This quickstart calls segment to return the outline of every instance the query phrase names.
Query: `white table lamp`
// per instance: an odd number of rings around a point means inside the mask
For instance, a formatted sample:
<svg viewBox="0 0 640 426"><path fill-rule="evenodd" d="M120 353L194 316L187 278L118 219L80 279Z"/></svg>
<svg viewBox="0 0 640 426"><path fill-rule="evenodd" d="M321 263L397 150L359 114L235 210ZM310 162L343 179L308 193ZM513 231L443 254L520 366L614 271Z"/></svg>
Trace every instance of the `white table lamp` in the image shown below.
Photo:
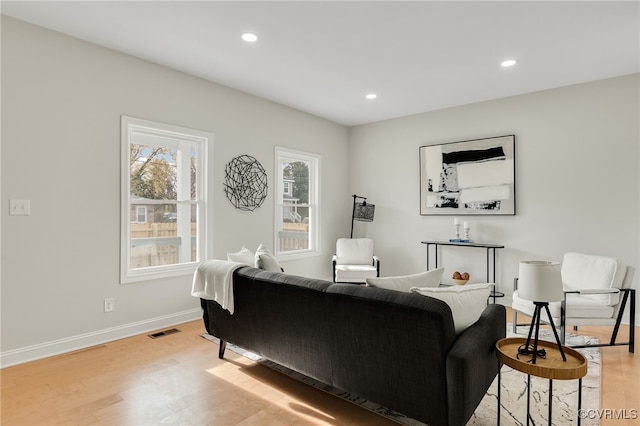
<svg viewBox="0 0 640 426"><path fill-rule="evenodd" d="M532 301L535 305L535 309L526 343L523 347L519 349L518 353L522 355L533 355L532 362L534 365L538 356L544 357L546 354L544 349L538 351L538 340L540 323L541 309L545 309L559 349L564 362L566 357L562 348L558 334L548 307L549 302L560 301L564 300L564 294L561 275L560 263L552 261L521 261L519 266L518 287L518 293L521 298ZM531 335L535 328L535 340L531 348Z"/></svg>
<svg viewBox="0 0 640 426"><path fill-rule="evenodd" d="M552 261L521 261L519 266L518 285L518 293L520 297L527 300L545 302L562 301L564 297L561 275L560 263Z"/></svg>

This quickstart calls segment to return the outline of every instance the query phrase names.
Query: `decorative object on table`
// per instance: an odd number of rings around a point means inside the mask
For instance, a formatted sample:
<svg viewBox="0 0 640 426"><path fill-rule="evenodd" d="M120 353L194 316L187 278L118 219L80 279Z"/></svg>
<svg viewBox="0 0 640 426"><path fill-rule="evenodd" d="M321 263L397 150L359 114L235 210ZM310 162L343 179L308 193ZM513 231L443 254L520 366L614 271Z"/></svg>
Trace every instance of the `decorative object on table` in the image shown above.
<svg viewBox="0 0 640 426"><path fill-rule="evenodd" d="M375 205L366 202L367 198L365 197L358 196L354 194L353 197L352 222L351 225L351 239L353 236L354 220L366 222L372 222L374 218L375 209ZM362 199L362 202L357 202L357 199Z"/></svg>
<svg viewBox="0 0 640 426"><path fill-rule="evenodd" d="M458 217L454 217L455 238L453 238L449 239L449 242L458 243L468 243L471 241L466 238L461 238L460 235L460 226L461 228L460 220ZM466 226L469 224L465 220L464 225Z"/></svg>
<svg viewBox="0 0 640 426"><path fill-rule="evenodd" d="M518 351L518 355L532 355L531 363L536 364L537 357L546 357L545 349L538 349L539 343L539 333L542 309L544 308L546 312L557 343L558 348L563 360L567 360L549 309L549 302L564 301L564 295L560 267L560 263L552 261L521 261L519 267L518 285L520 298L533 301L535 308L530 327L529 333L525 343ZM532 346L531 344L531 336L535 329L535 336Z"/></svg>
<svg viewBox="0 0 640 426"><path fill-rule="evenodd" d="M465 233L464 238L467 242L471 242L470 237L470 226L469 222L466 221L463 223L464 235Z"/></svg>
<svg viewBox="0 0 640 426"><path fill-rule="evenodd" d="M460 273L459 271L455 271L453 274L452 278L455 283L459 285L463 285L467 283L469 281L470 277L469 273L468 272Z"/></svg>
<svg viewBox="0 0 640 426"><path fill-rule="evenodd" d="M515 135L495 137L419 147L420 167L420 215L515 215Z"/></svg>
<svg viewBox="0 0 640 426"><path fill-rule="evenodd" d="M251 156L247 155L242 155L232 159L225 167L225 175L224 190L227 197L232 204L238 209L246 211L252 211L261 206L267 195L267 176L265 170L258 160Z"/></svg>

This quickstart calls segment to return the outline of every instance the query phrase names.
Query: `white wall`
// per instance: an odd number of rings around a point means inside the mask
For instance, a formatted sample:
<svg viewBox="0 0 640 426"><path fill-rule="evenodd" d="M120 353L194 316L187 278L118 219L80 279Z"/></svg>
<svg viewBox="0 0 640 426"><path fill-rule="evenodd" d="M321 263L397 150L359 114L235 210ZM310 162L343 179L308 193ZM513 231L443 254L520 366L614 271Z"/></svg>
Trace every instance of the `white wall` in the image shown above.
<svg viewBox="0 0 640 426"><path fill-rule="evenodd" d="M516 134L516 154L517 216L469 216L464 218L472 223L471 238L477 241L501 243L507 247L498 251L497 281L500 289L510 295L519 260L550 259L561 260L563 253L570 251L613 256L639 268L639 156L640 78L638 74L481 103L359 126L351 129L349 155L352 160L349 178L352 191L368 197L376 206L375 222L358 225L357 234L375 238L377 254L381 257L383 276L418 272L426 267L426 246L419 243L423 240L445 240L454 236L452 216L419 216L419 167L418 152L419 146L510 134ZM470 271L473 282L485 280L485 252L481 249L445 248L442 253L447 278L456 269ZM633 286L638 289L638 273Z"/></svg>
<svg viewBox="0 0 640 426"><path fill-rule="evenodd" d="M451 237L452 217L419 216L418 146L515 133L518 213L512 217L472 217L474 240L505 243L506 248L498 253L498 284L509 294L519 259L558 259L569 250L613 255L639 267L639 75L634 75L348 128L234 90L3 16L2 21L2 67L1 334L0 359L4 366L200 316L197 300L189 296L191 276L124 285L119 285L120 115L126 115L209 131L216 135L210 161L213 166L209 189L213 200L213 257L220 258L244 245L255 248L261 241L273 246L273 193L254 213L235 210L223 194L224 166L232 157L246 153L257 158L266 169L272 189L274 145L322 154L322 256L284 263L287 273L330 278L330 258L337 237L348 235L352 193L363 195L377 206L375 222L355 224L355 236L373 236L385 276L423 271L427 249L419 241ZM449 273L454 269L467 270L475 278L484 276L484 251L442 251ZM8 216L8 199L31 199L31 217ZM116 312L103 314L103 298L115 297Z"/></svg>
<svg viewBox="0 0 640 426"><path fill-rule="evenodd" d="M279 145L322 155L322 255L282 264L287 272L329 278L330 258L336 238L348 233L349 195L344 184L347 178L348 131L346 127L163 67L3 16L2 25L2 265L1 348L4 365L147 329L200 316L198 300L190 296L191 276L123 285L119 284L120 212L120 115L125 115L213 132L215 139L210 159L209 197L213 200L213 251L209 257L222 258L243 245L255 249L261 241L273 248L274 146ZM223 193L224 165L234 157L246 153L257 158L267 171L270 191L264 204L252 213L234 209ZM8 216L8 199L30 199L31 216ZM103 314L103 298L115 297L115 312Z"/></svg>

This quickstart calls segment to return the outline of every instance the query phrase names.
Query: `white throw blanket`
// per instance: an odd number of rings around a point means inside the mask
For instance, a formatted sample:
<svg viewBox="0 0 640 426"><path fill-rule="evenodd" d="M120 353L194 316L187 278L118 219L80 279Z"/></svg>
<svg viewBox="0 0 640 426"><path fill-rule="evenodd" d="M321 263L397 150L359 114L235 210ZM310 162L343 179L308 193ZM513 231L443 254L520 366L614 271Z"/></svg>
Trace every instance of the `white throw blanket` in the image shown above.
<svg viewBox="0 0 640 426"><path fill-rule="evenodd" d="M232 280L234 271L239 268L247 265L243 263L232 262L214 259L206 261L200 264L194 274L191 296L215 301L232 314L234 311L233 288Z"/></svg>

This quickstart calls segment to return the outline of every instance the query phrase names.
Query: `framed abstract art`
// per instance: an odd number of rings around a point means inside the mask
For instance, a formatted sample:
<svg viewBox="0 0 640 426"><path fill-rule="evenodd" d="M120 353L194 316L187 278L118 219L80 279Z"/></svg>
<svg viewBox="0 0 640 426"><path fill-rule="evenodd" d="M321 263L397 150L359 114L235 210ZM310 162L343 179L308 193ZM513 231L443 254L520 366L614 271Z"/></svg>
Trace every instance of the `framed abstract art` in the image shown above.
<svg viewBox="0 0 640 426"><path fill-rule="evenodd" d="M515 135L502 136L419 147L420 169L420 215L516 215L515 160Z"/></svg>

